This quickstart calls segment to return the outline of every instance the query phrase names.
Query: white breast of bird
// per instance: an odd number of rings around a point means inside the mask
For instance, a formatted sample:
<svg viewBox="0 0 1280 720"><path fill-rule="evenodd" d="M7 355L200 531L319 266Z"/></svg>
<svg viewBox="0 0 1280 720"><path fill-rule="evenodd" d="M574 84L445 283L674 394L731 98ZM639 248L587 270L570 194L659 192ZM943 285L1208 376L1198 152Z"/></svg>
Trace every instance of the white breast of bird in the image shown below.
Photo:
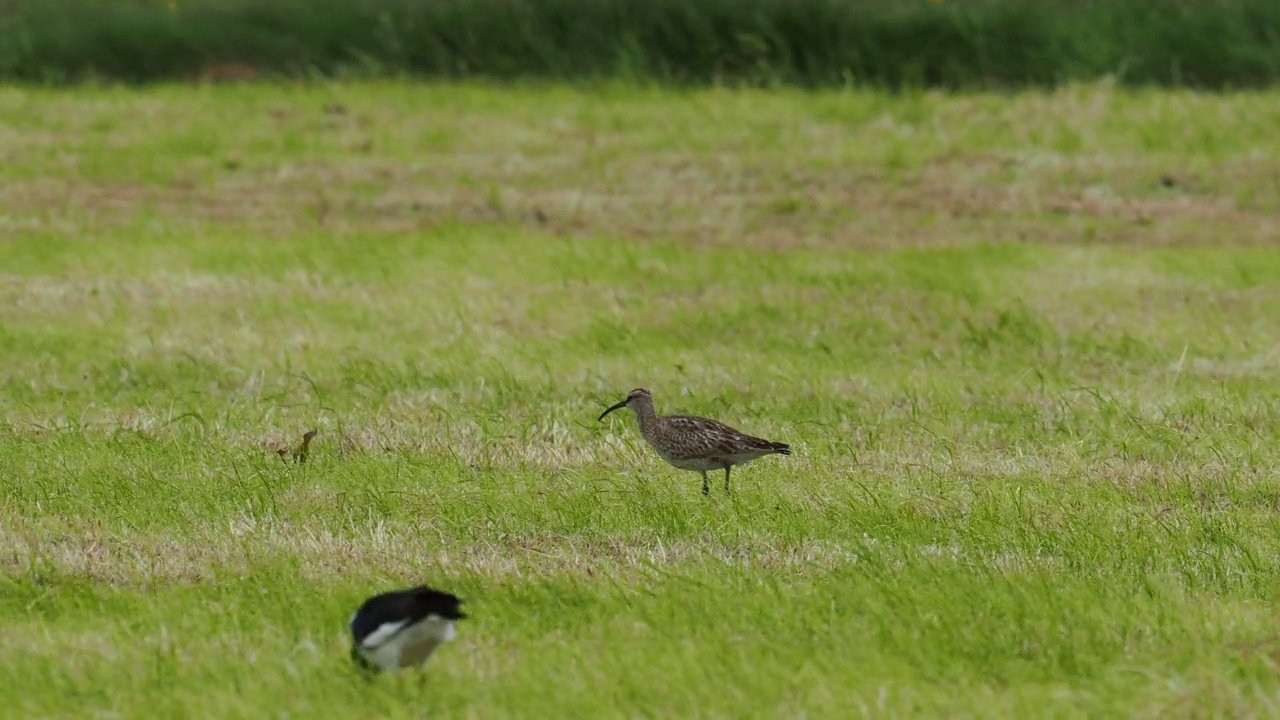
<svg viewBox="0 0 1280 720"><path fill-rule="evenodd" d="M440 644L453 640L456 636L456 621L433 614L410 626L407 621L384 623L366 637L360 645L360 652L368 660L387 671L424 663Z"/></svg>

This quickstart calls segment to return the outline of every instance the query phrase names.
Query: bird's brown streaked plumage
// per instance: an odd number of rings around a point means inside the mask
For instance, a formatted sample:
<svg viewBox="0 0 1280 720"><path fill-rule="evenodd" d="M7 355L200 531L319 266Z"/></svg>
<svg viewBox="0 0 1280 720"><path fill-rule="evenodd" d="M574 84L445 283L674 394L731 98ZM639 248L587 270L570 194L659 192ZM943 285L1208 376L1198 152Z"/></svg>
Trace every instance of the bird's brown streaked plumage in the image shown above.
<svg viewBox="0 0 1280 720"><path fill-rule="evenodd" d="M648 444L667 462L676 468L701 472L703 479L703 495L709 494L707 471L724 469L725 474L725 490L729 492L730 467L770 454L790 455L789 445L747 435L723 423L711 419L691 416L657 416L651 395L646 389L638 388L630 392L627 398L604 411L599 419L622 407L630 407L636 414L642 435Z"/></svg>

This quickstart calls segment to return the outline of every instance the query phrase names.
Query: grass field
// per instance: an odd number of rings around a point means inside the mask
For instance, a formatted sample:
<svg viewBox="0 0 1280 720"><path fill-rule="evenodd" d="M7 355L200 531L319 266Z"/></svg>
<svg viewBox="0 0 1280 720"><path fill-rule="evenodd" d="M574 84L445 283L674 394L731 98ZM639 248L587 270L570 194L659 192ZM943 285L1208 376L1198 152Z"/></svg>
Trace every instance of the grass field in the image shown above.
<svg viewBox="0 0 1280 720"><path fill-rule="evenodd" d="M1280 712L1278 397L1280 389L1280 93L1205 95L1077 86L1050 93L964 96L345 84L0 91L0 565L0 715L8 717L1265 717ZM420 676L363 681L348 667L346 618L367 594L422 581L458 592L472 616ZM630 412L595 417L634 386L652 389L660 411L706 414L795 449L735 470L735 494L701 497L699 475L670 468L643 445ZM284 463L274 451L319 428L309 463Z"/></svg>

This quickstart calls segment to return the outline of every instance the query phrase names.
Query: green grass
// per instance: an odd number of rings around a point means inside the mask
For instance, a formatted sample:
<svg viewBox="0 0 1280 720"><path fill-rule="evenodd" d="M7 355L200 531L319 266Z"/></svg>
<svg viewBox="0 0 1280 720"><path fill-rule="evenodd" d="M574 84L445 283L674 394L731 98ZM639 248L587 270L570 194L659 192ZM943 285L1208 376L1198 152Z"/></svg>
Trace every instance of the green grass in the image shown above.
<svg viewBox="0 0 1280 720"><path fill-rule="evenodd" d="M1126 84L1219 89L1274 86L1280 79L1280 5L1272 0L693 0L485 0L130 0L8 0L0 6L0 80L43 83L173 81L193 78L242 79L253 77L392 77L598 81L608 79L688 85L743 84L761 86L916 88L999 88L1042 86L1112 77Z"/></svg>
<svg viewBox="0 0 1280 720"><path fill-rule="evenodd" d="M1103 84L1016 95L743 92L353 84L54 91L0 89L0 479L1 708L19 717L399 717L1268 716L1277 712L1277 635L1280 288L1277 95L1122 92ZM420 676L363 681L347 665L345 620L367 594L423 580L459 593L473 616ZM733 496L700 496L698 475L669 468L644 446L628 414L595 417L635 385L652 389L660 411L705 414L795 448L736 470ZM308 464L283 463L274 453L319 427Z"/></svg>

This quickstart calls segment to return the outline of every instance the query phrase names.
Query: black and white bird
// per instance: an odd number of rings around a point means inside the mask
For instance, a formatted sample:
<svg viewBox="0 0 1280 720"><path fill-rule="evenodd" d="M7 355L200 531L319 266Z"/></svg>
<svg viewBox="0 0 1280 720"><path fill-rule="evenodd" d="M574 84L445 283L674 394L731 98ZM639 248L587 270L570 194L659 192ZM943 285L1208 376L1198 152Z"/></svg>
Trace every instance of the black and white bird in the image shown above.
<svg viewBox="0 0 1280 720"><path fill-rule="evenodd" d="M422 586L389 592L370 597L353 615L349 623L353 639L352 660L366 671L392 671L425 663L440 645L456 638L456 621L467 617L460 609L462 601L452 594Z"/></svg>

